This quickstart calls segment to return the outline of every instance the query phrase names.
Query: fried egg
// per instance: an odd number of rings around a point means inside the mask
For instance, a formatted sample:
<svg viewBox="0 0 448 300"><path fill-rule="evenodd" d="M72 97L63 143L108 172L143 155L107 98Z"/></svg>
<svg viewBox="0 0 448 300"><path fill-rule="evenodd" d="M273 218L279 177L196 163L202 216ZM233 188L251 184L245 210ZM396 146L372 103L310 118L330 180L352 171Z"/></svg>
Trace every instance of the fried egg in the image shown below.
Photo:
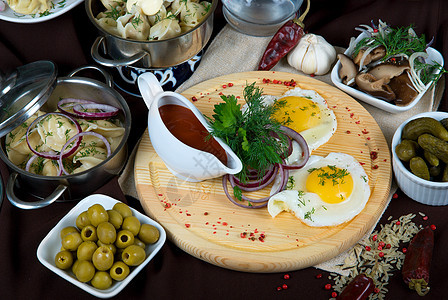
<svg viewBox="0 0 448 300"><path fill-rule="evenodd" d="M265 95L264 102L269 105L276 105L278 109L273 118L286 126L291 128L300 133L306 141L311 152L315 149L329 141L337 129L337 121L334 112L330 109L326 100L315 91L311 90L305 90L298 87L286 91L283 96L278 97L270 95Z"/></svg>
<svg viewBox="0 0 448 300"><path fill-rule="evenodd" d="M272 196L268 202L268 211L272 217L276 217L280 213L284 211L290 212L306 224L313 227L332 226L338 225L346 222L352 219L363 210L370 196L370 190L368 177L365 171L358 161L350 155L342 153L330 153L325 157L312 155L304 167L297 170L291 170L287 189Z"/></svg>

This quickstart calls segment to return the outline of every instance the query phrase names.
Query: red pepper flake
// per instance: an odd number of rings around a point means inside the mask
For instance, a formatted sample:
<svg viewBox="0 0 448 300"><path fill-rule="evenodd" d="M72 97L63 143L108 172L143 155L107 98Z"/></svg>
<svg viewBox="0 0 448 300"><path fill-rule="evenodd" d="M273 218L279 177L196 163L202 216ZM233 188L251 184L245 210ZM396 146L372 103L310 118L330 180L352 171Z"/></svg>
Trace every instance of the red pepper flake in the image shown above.
<svg viewBox="0 0 448 300"><path fill-rule="evenodd" d="M398 198L398 194L396 193L393 194L393 199L397 199Z"/></svg>
<svg viewBox="0 0 448 300"><path fill-rule="evenodd" d="M228 86L231 87L235 84L232 83L228 83Z"/></svg>
<svg viewBox="0 0 448 300"><path fill-rule="evenodd" d="M288 274L286 274L282 277L286 280L290 279L290 275Z"/></svg>
<svg viewBox="0 0 448 300"><path fill-rule="evenodd" d="M385 242L381 241L379 242L379 246L384 247L385 247Z"/></svg>
<svg viewBox="0 0 448 300"><path fill-rule="evenodd" d="M273 82L274 84L278 84L278 80L274 79Z"/></svg>
<svg viewBox="0 0 448 300"><path fill-rule="evenodd" d="M431 230L436 230L436 225L432 224L433 225L430 225Z"/></svg>
<svg viewBox="0 0 448 300"><path fill-rule="evenodd" d="M347 130L346 133L349 134L352 132L349 130Z"/></svg>
<svg viewBox="0 0 448 300"><path fill-rule="evenodd" d="M428 216L424 216L423 219L424 220L426 220L424 221L428 220Z"/></svg>
<svg viewBox="0 0 448 300"><path fill-rule="evenodd" d="M360 121L356 121L355 124L359 125L360 123Z"/></svg>
<svg viewBox="0 0 448 300"><path fill-rule="evenodd" d="M375 28L373 31L376 33L378 32L378 29Z"/></svg>
<svg viewBox="0 0 448 300"><path fill-rule="evenodd" d="M250 240L255 241L256 239L253 235L252 237L251 235Z"/></svg>
<svg viewBox="0 0 448 300"><path fill-rule="evenodd" d="M374 151L371 151L370 154L371 159L373 160L377 159L378 155L378 152Z"/></svg>
<svg viewBox="0 0 448 300"><path fill-rule="evenodd" d="M258 233L258 229L256 229L255 228L254 233Z"/></svg>
<svg viewBox="0 0 448 300"><path fill-rule="evenodd" d="M214 231L213 234L216 234L216 231Z"/></svg>
<svg viewBox="0 0 448 300"><path fill-rule="evenodd" d="M384 258L384 253L383 252L379 252L378 256L382 258L383 256Z"/></svg>
<svg viewBox="0 0 448 300"><path fill-rule="evenodd" d="M218 96L219 95L224 95L223 92L219 92Z"/></svg>
<svg viewBox="0 0 448 300"><path fill-rule="evenodd" d="M165 205L165 208L171 208L171 203L165 203L164 207Z"/></svg>
<svg viewBox="0 0 448 300"><path fill-rule="evenodd" d="M186 228L190 228L191 225L187 223L185 225Z"/></svg>
<svg viewBox="0 0 448 300"><path fill-rule="evenodd" d="M157 195L160 196L160 197L164 195L160 193Z"/></svg>
<svg viewBox="0 0 448 300"><path fill-rule="evenodd" d="M316 275L317 280L318 279L322 278L323 275L320 273Z"/></svg>
<svg viewBox="0 0 448 300"><path fill-rule="evenodd" d="M374 293L378 294L379 292L380 294L380 289L376 287L374 289Z"/></svg>
<svg viewBox="0 0 448 300"><path fill-rule="evenodd" d="M390 249L391 248L391 244L386 244L385 247L386 249Z"/></svg>
<svg viewBox="0 0 448 300"><path fill-rule="evenodd" d="M281 285L280 287L279 285L277 288L277 291L281 291L282 289Z"/></svg>
<svg viewBox="0 0 448 300"><path fill-rule="evenodd" d="M208 215L209 213L208 212L204 212L204 215Z"/></svg>
<svg viewBox="0 0 448 300"><path fill-rule="evenodd" d="M315 74L310 74L310 77L315 77Z"/></svg>
<svg viewBox="0 0 448 300"><path fill-rule="evenodd" d="M327 284L323 287L327 290L330 290L332 286L330 286L332 285L328 283L329 284Z"/></svg>
<svg viewBox="0 0 448 300"><path fill-rule="evenodd" d="M222 88L227 88L227 85L223 84L225 85L222 85Z"/></svg>
<svg viewBox="0 0 448 300"><path fill-rule="evenodd" d="M194 95L192 98L193 103L194 102L198 101L198 100Z"/></svg>
<svg viewBox="0 0 448 300"><path fill-rule="evenodd" d="M370 246L366 246L365 249L367 251L371 251L371 247Z"/></svg>
<svg viewBox="0 0 448 300"><path fill-rule="evenodd" d="M366 164L364 162L360 162L361 167L362 166Z"/></svg>
<svg viewBox="0 0 448 300"><path fill-rule="evenodd" d="M377 249L381 251L382 249L383 251L383 247L382 246L378 246L378 248Z"/></svg>
<svg viewBox="0 0 448 300"><path fill-rule="evenodd" d="M378 169L380 167L378 165L374 165L373 164L372 169Z"/></svg>
<svg viewBox="0 0 448 300"><path fill-rule="evenodd" d="M337 292L332 292L331 296L332 298L336 298L338 296Z"/></svg>
<svg viewBox="0 0 448 300"><path fill-rule="evenodd" d="M258 236L258 240L262 242L264 242L264 238L260 236L259 238Z"/></svg>
<svg viewBox="0 0 448 300"><path fill-rule="evenodd" d="M207 225L210 223L208 222L204 223Z"/></svg>
<svg viewBox="0 0 448 300"><path fill-rule="evenodd" d="M191 216L191 214L190 213L186 213L186 216Z"/></svg>
<svg viewBox="0 0 448 300"><path fill-rule="evenodd" d="M284 289L288 289L288 288L287 284L283 284L282 287Z"/></svg>
<svg viewBox="0 0 448 300"><path fill-rule="evenodd" d="M229 224L227 222L223 222L222 224L223 226L227 226Z"/></svg>
<svg viewBox="0 0 448 300"><path fill-rule="evenodd" d="M376 241L378 237L377 236L376 234L372 236L372 240L375 241Z"/></svg>
<svg viewBox="0 0 448 300"><path fill-rule="evenodd" d="M362 131L363 134L367 134L370 132L365 129L363 130Z"/></svg>
<svg viewBox="0 0 448 300"><path fill-rule="evenodd" d="M407 248L403 248L402 251L404 253L408 252L407 251Z"/></svg>
<svg viewBox="0 0 448 300"><path fill-rule="evenodd" d="M399 225L401 224L400 221L398 221L394 224Z"/></svg>
<svg viewBox="0 0 448 300"><path fill-rule="evenodd" d="M247 236L247 232L242 232L240 235L241 238L245 238Z"/></svg>
<svg viewBox="0 0 448 300"><path fill-rule="evenodd" d="M350 113L350 117L353 118L354 117L354 113Z"/></svg>

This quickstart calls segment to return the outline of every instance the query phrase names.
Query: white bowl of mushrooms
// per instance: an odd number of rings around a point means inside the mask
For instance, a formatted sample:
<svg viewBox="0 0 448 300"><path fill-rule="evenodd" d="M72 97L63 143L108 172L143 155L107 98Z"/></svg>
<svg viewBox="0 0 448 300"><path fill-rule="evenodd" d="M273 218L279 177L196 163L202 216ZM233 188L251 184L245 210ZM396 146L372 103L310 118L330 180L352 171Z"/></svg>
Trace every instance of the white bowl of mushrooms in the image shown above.
<svg viewBox="0 0 448 300"><path fill-rule="evenodd" d="M424 42L424 36L418 38L412 27L393 29L380 20L378 26L361 25L358 29L363 32L356 38L352 38L350 45L344 53L338 55L338 60L333 69L331 75L332 82L339 88L355 98L391 113L397 113L409 110L417 104L425 93L438 79L443 67L444 61L441 54ZM416 44L416 51L409 50L405 53L389 53L381 43L390 39L404 37L406 46Z"/></svg>

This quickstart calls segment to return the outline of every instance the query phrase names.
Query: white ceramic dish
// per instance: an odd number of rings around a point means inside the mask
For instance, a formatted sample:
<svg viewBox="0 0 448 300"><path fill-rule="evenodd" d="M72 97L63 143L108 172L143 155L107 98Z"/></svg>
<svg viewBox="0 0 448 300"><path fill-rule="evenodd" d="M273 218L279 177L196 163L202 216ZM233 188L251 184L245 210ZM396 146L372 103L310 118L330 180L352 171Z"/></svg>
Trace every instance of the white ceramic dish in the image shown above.
<svg viewBox="0 0 448 300"><path fill-rule="evenodd" d="M32 14L28 15L20 14L16 12L11 9L6 4L6 9L0 13L0 20L10 21L16 23L37 23L47 21L51 19L55 18L67 12L85 0L53 0L53 7L46 13L41 15L39 14Z"/></svg>
<svg viewBox="0 0 448 300"><path fill-rule="evenodd" d="M391 146L393 170L399 188L410 198L420 203L435 206L448 205L448 182L435 182L422 179L413 174L408 170L397 156L395 152L395 148L401 141L401 136L403 128L408 122L414 119L422 117L431 117L437 120L441 120L448 117L448 113L444 112L427 112L415 115L404 122L397 129L393 137Z"/></svg>
<svg viewBox="0 0 448 300"><path fill-rule="evenodd" d="M37 250L37 256L40 262L48 268L63 278L87 292L99 298L109 298L116 295L143 269L162 247L166 240L166 233L162 226L145 215L131 208L134 214L141 222L155 226L159 230L160 234L159 240L154 245L147 245L146 250L147 257L143 263L136 267L131 268L130 274L122 281L115 281L109 289L104 290L100 290L93 287L88 283L83 283L77 280L71 271L62 270L56 267L54 260L55 256L60 250L61 245L60 232L64 227L70 226L74 226L76 218L80 213L86 210L94 204L98 203L102 204L105 209L111 209L116 202L121 202L108 196L98 194L94 194L85 198L81 201L65 216L57 224L47 235L40 244Z"/></svg>
<svg viewBox="0 0 448 300"><path fill-rule="evenodd" d="M341 66L340 62L338 61L333 68L331 74L331 79L334 85L348 94L371 105L392 113L398 113L409 110L417 104L420 100L431 84L429 83L426 87L425 92L421 93L411 102L405 106L398 106L396 105L372 96L359 90L344 84L342 82L339 76L339 70ZM434 61L443 66L444 64L444 60L441 54L436 50L430 47L426 50L429 56L428 60L429 62ZM354 45L359 42L363 38L367 36L367 33L362 33L356 38ZM349 56L353 53L353 48L350 47L343 53Z"/></svg>

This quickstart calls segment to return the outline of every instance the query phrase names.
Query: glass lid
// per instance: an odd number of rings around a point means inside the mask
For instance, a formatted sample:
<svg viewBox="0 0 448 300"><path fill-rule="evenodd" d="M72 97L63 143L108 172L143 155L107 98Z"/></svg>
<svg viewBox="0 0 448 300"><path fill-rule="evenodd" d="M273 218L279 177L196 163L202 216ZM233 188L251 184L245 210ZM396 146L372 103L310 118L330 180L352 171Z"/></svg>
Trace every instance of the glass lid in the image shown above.
<svg viewBox="0 0 448 300"><path fill-rule="evenodd" d="M50 61L38 61L17 68L13 73L4 78L0 77L0 137L2 137L31 117L47 100L54 88L56 83L57 69L55 64Z"/></svg>

